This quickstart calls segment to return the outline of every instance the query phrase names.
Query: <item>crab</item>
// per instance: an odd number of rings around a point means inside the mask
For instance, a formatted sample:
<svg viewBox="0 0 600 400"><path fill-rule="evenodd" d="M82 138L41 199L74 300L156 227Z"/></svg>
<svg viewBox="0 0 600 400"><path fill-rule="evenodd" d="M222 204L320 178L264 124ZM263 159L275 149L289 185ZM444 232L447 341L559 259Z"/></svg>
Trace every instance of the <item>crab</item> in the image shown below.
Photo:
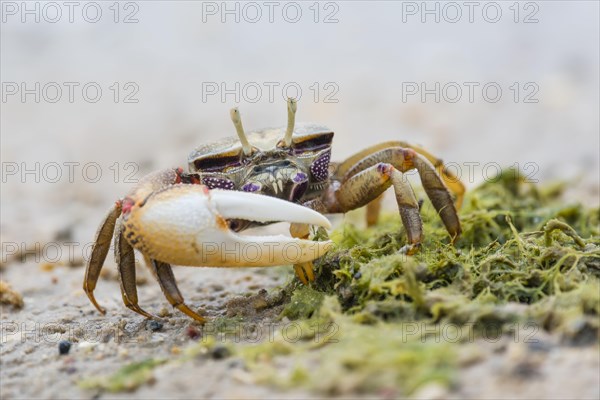
<svg viewBox="0 0 600 400"><path fill-rule="evenodd" d="M130 309L148 318L156 318L139 306L136 287L134 248L141 252L170 304L196 321L204 323L205 319L186 304L177 286L171 265L215 267L262 267L293 264L295 273L302 283L307 284L315 279L312 261L324 255L333 243L328 240L310 240L310 225L331 229L330 221L322 214L344 213L365 206L368 226L377 223L383 193L393 186L401 220L407 236L406 252L413 254L420 250L423 234L420 205L406 177L406 171L417 170L426 193L441 219L453 243L462 234L457 209L461 205L465 190L464 185L439 159L420 147L401 141L390 141L369 147L336 164L330 161L333 131L323 126L295 123L296 99L287 99L288 122L286 127L266 129L246 134L236 107L230 113L237 135L198 147L188 156L188 171L178 168L159 171L142 178L129 194L115 203L99 227L87 266L83 288L92 304L104 315L105 311L95 300L94 291L113 236L123 303ZM238 233L244 230L282 221L290 223L290 236L248 236Z"/></svg>

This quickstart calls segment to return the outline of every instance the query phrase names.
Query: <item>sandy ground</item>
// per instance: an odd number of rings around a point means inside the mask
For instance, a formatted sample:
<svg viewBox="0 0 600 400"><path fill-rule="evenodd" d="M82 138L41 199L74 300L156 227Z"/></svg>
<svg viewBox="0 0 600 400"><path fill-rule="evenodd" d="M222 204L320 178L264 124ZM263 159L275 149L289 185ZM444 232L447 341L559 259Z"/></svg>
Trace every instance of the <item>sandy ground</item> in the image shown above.
<svg viewBox="0 0 600 400"><path fill-rule="evenodd" d="M599 27L597 2L539 2L536 24L515 23L508 3L501 3L503 19L494 24L477 17L474 23L420 22L419 14L402 23L402 3L338 2L337 24L314 23L308 3L302 3L304 18L295 25L276 17L275 23L221 22L219 15L204 20L200 3L138 2L137 24L113 23L109 3L101 3L104 18L92 24L75 15L75 22L39 23L10 15L1 26L1 74L4 95L7 82L32 88L54 82L65 88L64 82L97 83L104 92L99 102L85 100L78 88L71 103L66 94L54 104L40 92L41 101L18 93L1 100L1 141L2 175L1 206L2 266L0 277L23 295L25 306L21 311L1 306L0 389L1 398L130 398L130 394L111 395L78 389L76 384L81 378L106 375L125 363L157 356L168 356L193 344L187 332L191 321L168 308L157 285L148 277L140 287L140 303L149 311L170 313L160 332L148 330L145 321L122 306L112 260L107 261L108 276L99 283L97 299L109 309L106 317L95 312L82 291L83 259L104 211L140 177L154 169L186 164L186 155L193 146L233 133L227 108L238 103L247 129L284 124L285 108L279 88L274 100L265 94L254 103L249 95L205 96L206 83L229 87L274 81L281 87L291 82L304 89L298 119L328 124L337 132L333 158L342 159L361 147L386 140L403 139L422 144L458 167L469 187L485 179L498 166L520 165L534 180L569 179L575 187L566 200L599 204ZM574 348L558 344L556 338L543 337L545 345L536 350L510 340L491 346L477 346L481 354L461 367L459 384L450 391L434 386L423 388L417 398L600 398L599 347ZM203 357L175 368L171 365L157 367L154 384L141 387L134 396L146 398L305 398L318 396L300 391L281 391L255 384L238 360ZM282 284L291 272L284 267L270 270L219 270L178 268L174 271L189 302L212 317L226 314L228 300ZM455 82L499 83L503 90L502 100L493 103L478 96L472 103L464 96L457 102L414 96L402 101L405 85L424 82L430 87ZM533 82L539 89L532 104L523 102L525 84ZM136 103L124 103L125 83L137 84ZM58 340L71 339L74 343L68 356L58 356ZM325 102L325 95L333 92L326 84L333 83L337 102ZM23 252L35 252L22 263L13 256ZM517 81L521 90L518 102L510 88ZM121 91L116 102L110 87L116 82ZM268 324L273 315L251 317ZM316 83L320 91L316 100L310 87Z"/></svg>
<svg viewBox="0 0 600 400"><path fill-rule="evenodd" d="M140 286L140 303L147 310L164 316L164 326L157 332L150 330L145 319L134 314L121 305L117 281L112 274L101 280L97 292L98 300L109 309L106 316L101 316L92 308L80 287L83 268L60 266L50 271L41 271L37 264L12 264L2 275L23 293L26 308L19 313L2 306L1 389L3 399L30 398L131 398L130 392L112 394L97 390L83 390L76 384L84 379L109 375L123 365L152 358L176 358L201 339L190 336L190 329L199 329L188 318L170 310L156 283L151 280ZM450 389L435 385L424 386L414 394L415 398L501 398L596 399L600 394L600 358L598 346L574 347L561 344L557 339L539 331L529 338L536 342L528 344L522 339L532 332L523 332L518 341L511 335L492 341L479 340L465 347L461 355L459 381ZM234 356L216 360L209 354L183 363L160 366L154 370L154 378L135 392L135 398L318 398L323 395L297 390L278 390L268 386L254 384L254 378L245 368L242 360ZM179 268L175 271L189 302L213 318L227 315L235 310L236 299L243 294L257 295L260 289L276 287L287 279L288 269L263 271L192 269ZM247 323L280 326L273 318L273 313L258 312L256 316L249 312L245 318ZM68 355L59 356L58 345L59 340L71 340L73 345ZM388 398L390 393L357 394L349 396L363 398ZM24 278L23 269L35 272L36 279ZM244 333L228 339L248 342ZM289 359L282 368L291 367Z"/></svg>

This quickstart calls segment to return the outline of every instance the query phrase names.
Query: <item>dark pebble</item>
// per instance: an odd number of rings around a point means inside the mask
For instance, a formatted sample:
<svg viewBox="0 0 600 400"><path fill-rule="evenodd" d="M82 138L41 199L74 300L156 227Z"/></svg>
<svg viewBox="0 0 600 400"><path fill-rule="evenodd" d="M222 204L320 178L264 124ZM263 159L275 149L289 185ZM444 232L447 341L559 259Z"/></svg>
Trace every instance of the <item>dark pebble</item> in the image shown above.
<svg viewBox="0 0 600 400"><path fill-rule="evenodd" d="M224 359L230 356L230 352L228 348L224 346L217 346L212 350L211 355L213 359L218 360Z"/></svg>
<svg viewBox="0 0 600 400"><path fill-rule="evenodd" d="M71 346L72 345L70 341L62 340L64 341L60 341L58 346L60 355L66 355L69 353Z"/></svg>
<svg viewBox="0 0 600 400"><path fill-rule="evenodd" d="M354 279L358 279L357 280L361 278L362 277L362 273L359 271L360 272L356 272L354 275Z"/></svg>
<svg viewBox="0 0 600 400"><path fill-rule="evenodd" d="M77 372L77 368L76 368L72 366L70 367L68 367L65 372L70 375L75 373Z"/></svg>
<svg viewBox="0 0 600 400"><path fill-rule="evenodd" d="M534 352L547 352L551 350L553 346L549 342L536 339L529 339L528 346L529 350L533 351Z"/></svg>
<svg viewBox="0 0 600 400"><path fill-rule="evenodd" d="M147 329L148 329L155 332L158 331L160 331L163 327L163 323L154 320L150 320L147 324Z"/></svg>
<svg viewBox="0 0 600 400"><path fill-rule="evenodd" d="M244 367L244 363L240 360L238 359L234 359L230 361L229 361L227 365L227 367L231 369L240 368Z"/></svg>

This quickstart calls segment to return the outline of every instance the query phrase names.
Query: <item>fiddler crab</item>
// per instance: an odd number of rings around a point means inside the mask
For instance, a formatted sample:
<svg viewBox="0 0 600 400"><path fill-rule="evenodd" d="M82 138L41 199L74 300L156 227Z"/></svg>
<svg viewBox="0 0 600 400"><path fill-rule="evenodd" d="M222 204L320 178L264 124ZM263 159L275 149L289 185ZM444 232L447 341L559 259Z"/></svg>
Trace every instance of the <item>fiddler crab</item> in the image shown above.
<svg viewBox="0 0 600 400"><path fill-rule="evenodd" d="M177 286L171 265L218 267L262 267L293 264L296 275L305 284L315 279L312 261L325 254L332 244L329 240L317 241L309 240L310 225L331 228L329 220L321 214L342 213L367 205L367 225L376 224L383 192L393 186L403 226L406 230L409 254L418 251L423 237L419 203L404 174L410 170L417 169L426 193L439 215L453 242L462 232L456 209L460 207L465 189L462 183L443 165L442 161L421 148L401 141L391 141L365 148L339 164L330 162L331 146L334 133L326 127L311 124L295 125L296 101L290 98L287 103L288 117L287 127L263 130L245 134L237 108L231 111L231 117L238 135L198 147L188 157L189 173L180 168L162 170L146 176L122 199L112 207L98 229L87 266L83 288L93 305L104 315L105 311L95 300L94 291L114 233L114 247L123 301L128 308L148 318L154 317L139 306L136 287L134 249L142 253L170 304L197 321L205 322L204 318L191 309L185 302ZM290 236L249 236L236 234L242 230L281 221L290 222Z"/></svg>

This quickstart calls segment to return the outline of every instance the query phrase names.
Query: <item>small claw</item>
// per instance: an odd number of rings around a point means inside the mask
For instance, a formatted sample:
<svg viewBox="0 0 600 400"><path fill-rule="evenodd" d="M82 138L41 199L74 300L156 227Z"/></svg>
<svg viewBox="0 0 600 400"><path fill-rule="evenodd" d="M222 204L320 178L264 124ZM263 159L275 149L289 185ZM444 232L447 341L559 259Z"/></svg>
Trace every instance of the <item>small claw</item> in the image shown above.
<svg viewBox="0 0 600 400"><path fill-rule="evenodd" d="M136 207L127 215L125 236L129 238L129 232L133 232L130 239L131 244L153 259L176 265L228 267L254 267L304 263L315 259L325 254L332 245L332 241L311 241L279 235L273 236L249 236L237 234L229 229L227 219L243 219L261 222L276 222L281 221L317 225L329 228L330 224L326 217L311 209L294 203L268 196L237 191L211 190L208 194L201 185L174 185L163 191L155 193L140 207Z"/></svg>

